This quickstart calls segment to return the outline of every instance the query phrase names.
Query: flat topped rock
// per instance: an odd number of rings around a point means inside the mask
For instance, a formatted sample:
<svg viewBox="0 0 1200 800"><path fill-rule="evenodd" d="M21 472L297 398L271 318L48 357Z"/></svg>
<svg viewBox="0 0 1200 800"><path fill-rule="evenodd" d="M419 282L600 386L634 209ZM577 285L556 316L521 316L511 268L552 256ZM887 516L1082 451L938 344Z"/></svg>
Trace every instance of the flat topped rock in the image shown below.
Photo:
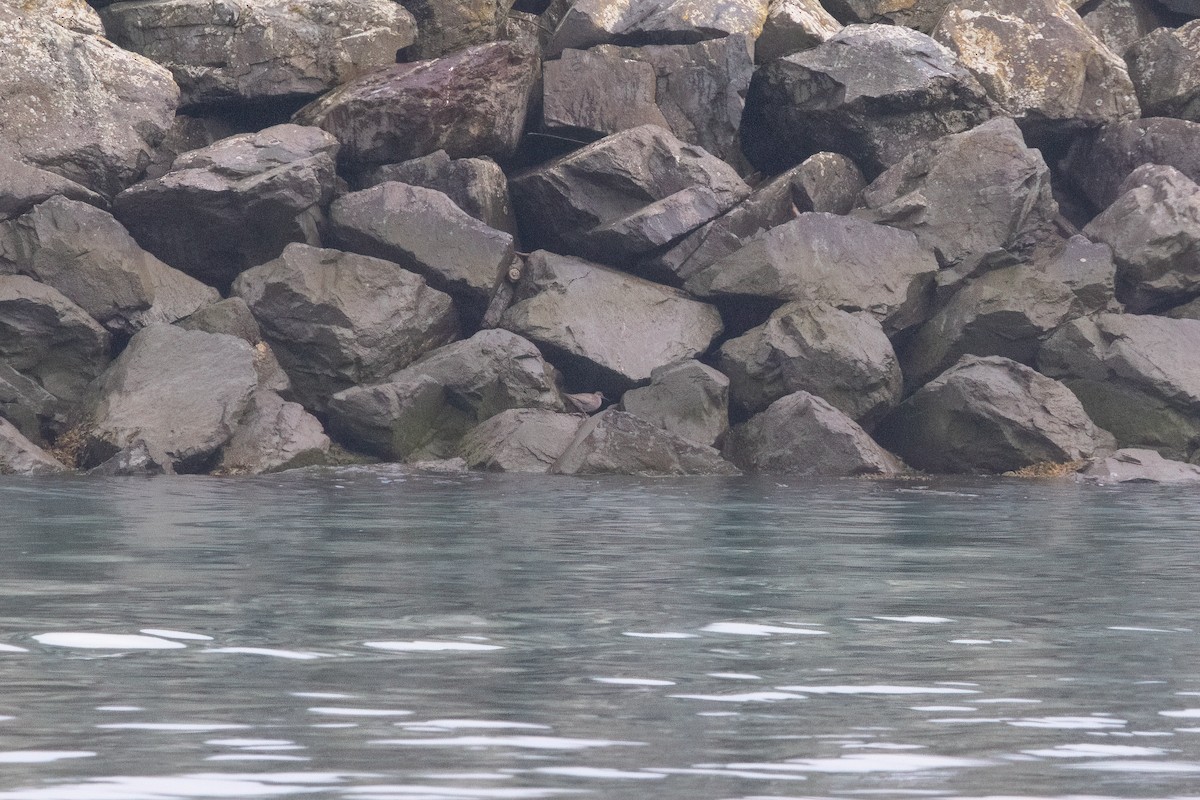
<svg viewBox="0 0 1200 800"><path fill-rule="evenodd" d="M1200 466L1188 463L1166 459L1153 449L1123 448L1104 458L1098 459L1080 474L1083 478L1101 483L1146 483L1191 484L1200 483Z"/></svg>

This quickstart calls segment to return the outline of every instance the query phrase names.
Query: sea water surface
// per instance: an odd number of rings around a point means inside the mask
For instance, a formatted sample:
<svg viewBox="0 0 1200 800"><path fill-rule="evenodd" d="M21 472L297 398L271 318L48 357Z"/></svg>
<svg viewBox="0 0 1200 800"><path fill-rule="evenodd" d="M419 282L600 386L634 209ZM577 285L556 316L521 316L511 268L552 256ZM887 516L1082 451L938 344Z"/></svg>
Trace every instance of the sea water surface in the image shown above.
<svg viewBox="0 0 1200 800"><path fill-rule="evenodd" d="M837 797L1181 798L1200 794L1200 493L1153 486L1102 487L1011 480L947 483L730 479L661 480L412 475L384 468L294 473L250 479L2 479L0 492L0 800L132 800L305 797L362 800L471 800L575 797L684 800Z"/></svg>

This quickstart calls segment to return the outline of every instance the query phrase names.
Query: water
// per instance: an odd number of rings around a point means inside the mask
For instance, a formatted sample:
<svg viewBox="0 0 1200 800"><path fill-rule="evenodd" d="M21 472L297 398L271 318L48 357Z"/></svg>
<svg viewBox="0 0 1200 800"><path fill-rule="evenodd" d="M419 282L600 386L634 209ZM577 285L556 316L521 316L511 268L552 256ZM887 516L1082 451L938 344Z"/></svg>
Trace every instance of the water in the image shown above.
<svg viewBox="0 0 1200 800"><path fill-rule="evenodd" d="M310 797L385 800L590 797L675 799L925 797L1182 797L1200 794L1199 496L1190 490L1005 481L982 483L794 482L746 479L663 481L421 476L354 470L250 479L6 480L0 484L3 595L0 601L0 800Z"/></svg>

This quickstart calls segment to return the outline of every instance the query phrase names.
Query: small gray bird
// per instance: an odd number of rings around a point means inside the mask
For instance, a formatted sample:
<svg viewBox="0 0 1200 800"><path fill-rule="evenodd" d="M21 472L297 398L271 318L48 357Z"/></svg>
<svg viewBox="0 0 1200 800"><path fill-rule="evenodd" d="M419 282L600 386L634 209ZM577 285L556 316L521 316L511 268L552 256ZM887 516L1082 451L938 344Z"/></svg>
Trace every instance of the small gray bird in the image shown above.
<svg viewBox="0 0 1200 800"><path fill-rule="evenodd" d="M564 393L563 396L567 401L576 411L585 415L589 415L594 413L599 410L607 398L600 391L588 393L576 393L572 394Z"/></svg>

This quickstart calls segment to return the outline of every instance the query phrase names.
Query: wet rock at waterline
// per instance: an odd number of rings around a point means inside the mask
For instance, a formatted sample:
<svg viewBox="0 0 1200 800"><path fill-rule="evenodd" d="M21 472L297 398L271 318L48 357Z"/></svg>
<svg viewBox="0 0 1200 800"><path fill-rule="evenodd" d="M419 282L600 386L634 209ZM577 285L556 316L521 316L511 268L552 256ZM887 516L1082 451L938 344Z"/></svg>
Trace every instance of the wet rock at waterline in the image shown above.
<svg viewBox="0 0 1200 800"><path fill-rule="evenodd" d="M458 452L469 468L490 471L528 473L546 473L573 441L577 431L584 420L583 416L544 409L511 409L496 414L469 431L462 439Z"/></svg>
<svg viewBox="0 0 1200 800"><path fill-rule="evenodd" d="M629 390L622 394L620 408L671 433L700 444L716 446L729 428L729 378L720 372L695 360L688 360L657 367L651 373L649 385Z"/></svg>
<svg viewBox="0 0 1200 800"><path fill-rule="evenodd" d="M23 475L38 475L64 472L67 468L48 453L30 441L15 427L5 419L0 418L0 475L18 474Z"/></svg>
<svg viewBox="0 0 1200 800"><path fill-rule="evenodd" d="M1157 451L1137 448L1124 448L1096 461L1079 474L1082 478L1102 483L1140 483L1191 484L1200 483L1200 466L1163 458Z"/></svg>
<svg viewBox="0 0 1200 800"><path fill-rule="evenodd" d="M254 394L252 405L224 448L214 472L228 474L256 474L324 463L331 443L318 420L297 403L284 401L276 392L261 390Z"/></svg>
<svg viewBox="0 0 1200 800"><path fill-rule="evenodd" d="M632 414L614 409L609 409L589 419L581 425L572 442L551 468L553 474L578 475L613 474L647 476L696 475L735 475L739 472L734 465L723 459L717 450L669 432Z"/></svg>

